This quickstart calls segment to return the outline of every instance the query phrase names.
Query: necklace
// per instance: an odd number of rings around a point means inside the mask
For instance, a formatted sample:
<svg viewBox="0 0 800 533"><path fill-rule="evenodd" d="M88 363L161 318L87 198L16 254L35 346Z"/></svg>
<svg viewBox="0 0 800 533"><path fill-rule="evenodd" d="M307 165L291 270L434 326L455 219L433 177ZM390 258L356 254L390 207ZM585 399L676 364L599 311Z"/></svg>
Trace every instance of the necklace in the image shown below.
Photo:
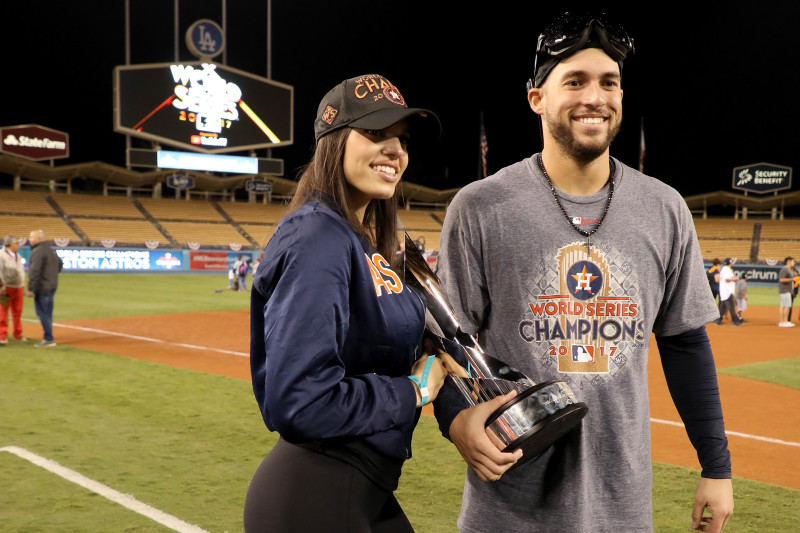
<svg viewBox="0 0 800 533"><path fill-rule="evenodd" d="M606 183L609 185L609 191L605 206L600 218L591 230L587 231L583 230L576 225L569 216L559 199L555 187L544 166L540 153L537 158L538 164L549 185L552 194L558 206L572 228L587 239L586 243L587 249L587 255L591 257L590 246L590 236L597 232L608 213L614 192L614 183L613 176L615 172L615 164L613 159L609 158L610 168L609 176Z"/></svg>

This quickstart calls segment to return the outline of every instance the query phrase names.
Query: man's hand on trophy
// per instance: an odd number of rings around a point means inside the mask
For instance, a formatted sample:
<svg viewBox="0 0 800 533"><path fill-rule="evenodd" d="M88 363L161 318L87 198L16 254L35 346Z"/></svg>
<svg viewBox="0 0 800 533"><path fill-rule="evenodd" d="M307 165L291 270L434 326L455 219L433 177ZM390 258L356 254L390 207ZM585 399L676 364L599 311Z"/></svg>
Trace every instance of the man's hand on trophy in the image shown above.
<svg viewBox="0 0 800 533"><path fill-rule="evenodd" d="M481 479L486 482L496 481L522 457L522 450L518 449L512 453L504 453L500 451L506 446L495 437L485 430L485 422L491 414L516 396L516 390L505 395L496 397L491 400L461 411L452 422L449 431L450 438L466 462Z"/></svg>

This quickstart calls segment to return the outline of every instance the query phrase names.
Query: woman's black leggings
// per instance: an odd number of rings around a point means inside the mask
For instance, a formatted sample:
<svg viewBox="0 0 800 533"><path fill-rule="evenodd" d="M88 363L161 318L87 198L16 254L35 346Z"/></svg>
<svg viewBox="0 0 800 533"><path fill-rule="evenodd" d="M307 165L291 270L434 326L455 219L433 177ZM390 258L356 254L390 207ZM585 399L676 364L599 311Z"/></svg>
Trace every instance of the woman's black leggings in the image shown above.
<svg viewBox="0 0 800 533"><path fill-rule="evenodd" d="M292 444L280 439L258 468L250 484L244 507L244 528L247 533L264 532L279 533L413 533L413 529L392 492L382 490L354 467L337 459Z"/></svg>

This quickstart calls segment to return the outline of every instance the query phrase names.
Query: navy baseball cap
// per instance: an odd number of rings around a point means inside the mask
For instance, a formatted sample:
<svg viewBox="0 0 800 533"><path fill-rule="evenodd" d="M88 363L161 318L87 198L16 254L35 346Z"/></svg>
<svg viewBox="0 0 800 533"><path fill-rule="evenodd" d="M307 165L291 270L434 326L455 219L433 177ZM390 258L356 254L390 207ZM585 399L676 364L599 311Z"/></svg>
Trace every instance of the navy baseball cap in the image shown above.
<svg viewBox="0 0 800 533"><path fill-rule="evenodd" d="M397 87L384 77L377 74L367 74L344 80L328 92L320 102L314 127L317 142L322 136L346 126L365 129L383 129L403 119L408 120L412 143L436 141L441 133L441 125L438 117L430 110L418 108L409 108Z"/></svg>

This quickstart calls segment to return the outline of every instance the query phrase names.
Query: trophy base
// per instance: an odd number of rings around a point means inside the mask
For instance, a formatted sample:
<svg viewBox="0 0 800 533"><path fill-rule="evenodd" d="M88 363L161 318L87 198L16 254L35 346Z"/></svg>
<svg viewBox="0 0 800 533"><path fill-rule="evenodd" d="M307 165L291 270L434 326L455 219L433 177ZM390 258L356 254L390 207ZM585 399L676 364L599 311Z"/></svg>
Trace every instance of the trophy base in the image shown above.
<svg viewBox="0 0 800 533"><path fill-rule="evenodd" d="M555 442L579 425L588 411L586 403L576 401L571 391L563 382L551 381L539 384L524 391L495 411L487 420L485 427L497 435L501 441L508 444L503 452L511 452L522 448L523 456L511 469L515 468L521 464L537 458Z"/></svg>

